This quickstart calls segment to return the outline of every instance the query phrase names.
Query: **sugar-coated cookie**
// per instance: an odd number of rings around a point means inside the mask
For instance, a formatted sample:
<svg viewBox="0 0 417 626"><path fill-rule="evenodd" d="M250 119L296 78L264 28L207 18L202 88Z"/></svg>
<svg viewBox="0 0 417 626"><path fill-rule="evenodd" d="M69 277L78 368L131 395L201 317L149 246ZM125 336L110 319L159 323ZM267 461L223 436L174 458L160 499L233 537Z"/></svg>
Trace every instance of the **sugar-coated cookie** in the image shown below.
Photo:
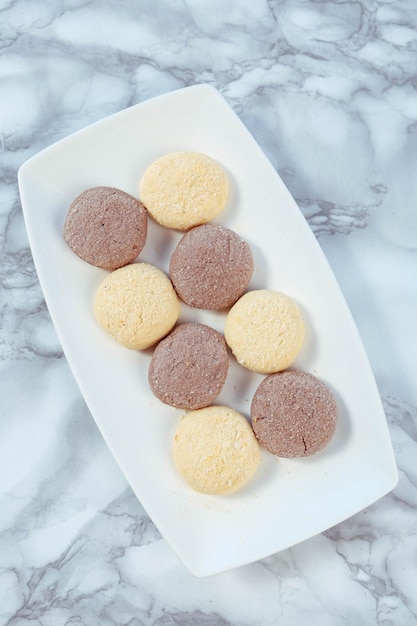
<svg viewBox="0 0 417 626"><path fill-rule="evenodd" d="M156 346L149 366L148 375L149 384L154 394L164 403L178 408L191 409L196 409L208 406L218 397L224 385L228 370L229 360L226 344L222 335L214 329L206 325L195 323L185 323L179 325Z"/></svg>
<svg viewBox="0 0 417 626"><path fill-rule="evenodd" d="M275 455L288 458L295 457L311 456L324 448L332 438L336 427L338 412L336 401L330 389L321 381L311 374L297 370L287 370L287 371L267 376L259 385L254 395L251 408L251 417L253 430L260 444Z"/></svg>
<svg viewBox="0 0 417 626"><path fill-rule="evenodd" d="M251 427L246 418L233 409L225 406L211 406L186 413L180 421L174 437L173 446L173 457L176 468L187 483L197 492L214 495L228 494L236 491L245 485L254 474L260 462L260 449Z"/></svg>
<svg viewBox="0 0 417 626"><path fill-rule="evenodd" d="M254 265L253 256L249 245L244 241L233 231L225 227L215 224L205 224L193 228L182 237L171 257L169 271L171 279L180 298L188 305L199 309L220 310L229 307L243 294L252 276Z"/></svg>
<svg viewBox="0 0 417 626"><path fill-rule="evenodd" d="M224 209L228 198L228 179L222 167L210 157L202 153L196 152L174 152L163 156L151 164L142 176L140 183L140 196L141 200L154 220L163 226L179 230L187 230L194 226L208 222Z"/></svg>
<svg viewBox="0 0 417 626"><path fill-rule="evenodd" d="M170 332L179 317L180 309L180 303L170 280L158 267L145 263L134 263L121 268L109 274L98 287L94 302L94 315L99 324L120 343L129 349L140 350L150 347Z"/></svg>
<svg viewBox="0 0 417 626"><path fill-rule="evenodd" d="M305 334L304 322L300 311L294 300L281 292L263 289L251 291L245 294L233 305L227 316L225 326L225 338L237 361L246 368L261 373L271 373L281 371L289 367L294 361L302 346Z"/></svg>
<svg viewBox="0 0 417 626"><path fill-rule="evenodd" d="M74 199L69 208L64 227L64 239L73 251L81 258L92 265L109 270L115 270L135 260L145 245L147 234L147 213L142 203L131 195L117 188L100 186L91 188L84 191Z"/></svg>

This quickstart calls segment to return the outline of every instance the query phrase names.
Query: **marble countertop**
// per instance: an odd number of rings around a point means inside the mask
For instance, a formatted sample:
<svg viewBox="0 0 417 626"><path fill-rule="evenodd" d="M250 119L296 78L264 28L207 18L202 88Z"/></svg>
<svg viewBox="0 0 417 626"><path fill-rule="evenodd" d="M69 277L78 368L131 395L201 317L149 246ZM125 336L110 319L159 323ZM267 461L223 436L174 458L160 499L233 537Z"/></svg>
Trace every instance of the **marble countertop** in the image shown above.
<svg viewBox="0 0 417 626"><path fill-rule="evenodd" d="M0 195L0 311L0 626L81 624L85 625L290 626L305 623L311 626L410 626L417 623L417 386L415 381L417 241L417 11L413 0L390 1L222 0L55 1L5 0L0 10ZM297 201L338 279L365 345L383 402L399 471L397 488L365 510L320 535L256 563L207 578L193 578L166 543L131 490L104 443L76 385L52 325L32 261L18 193L17 170L26 159L65 136L126 107L182 87L202 83L216 87L250 130Z"/></svg>

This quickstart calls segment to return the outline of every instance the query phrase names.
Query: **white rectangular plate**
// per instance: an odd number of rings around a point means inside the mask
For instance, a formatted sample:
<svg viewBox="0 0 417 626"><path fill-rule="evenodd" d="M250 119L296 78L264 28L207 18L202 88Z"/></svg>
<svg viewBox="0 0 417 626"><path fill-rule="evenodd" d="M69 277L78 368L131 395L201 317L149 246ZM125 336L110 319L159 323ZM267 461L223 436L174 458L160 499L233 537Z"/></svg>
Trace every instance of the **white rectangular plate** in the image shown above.
<svg viewBox="0 0 417 626"><path fill-rule="evenodd" d="M374 502L396 486L397 473L385 417L372 373L348 307L315 237L279 176L243 124L216 90L204 84L186 88L126 109L64 139L28 160L19 170L19 186L26 225L35 264L53 322L78 385L103 436L131 486L158 528L189 570L196 576L210 575L260 559L324 531ZM182 149L208 153L224 167L231 181L230 203L216 221L238 232L252 247L256 267L250 288L268 288L285 292L298 302L306 319L307 338L295 366L315 374L333 389L341 414L334 439L322 453L306 459L281 460L263 451L260 469L248 485L235 495L216 497L194 493L175 472L171 456L172 437L182 412L161 404L152 394L146 382L150 351L143 353L125 350L97 326L91 311L96 288L107 273L82 261L66 245L61 234L68 207L74 197L88 187L103 185L118 187L137 197L140 178L148 165L163 154ZM232 361L228 379L217 404L229 404L249 418L251 398L262 376L248 372ZM181 235L150 222L147 243L138 260L150 262L167 271L170 255ZM223 330L225 314L192 310L183 306L181 320L195 320Z"/></svg>

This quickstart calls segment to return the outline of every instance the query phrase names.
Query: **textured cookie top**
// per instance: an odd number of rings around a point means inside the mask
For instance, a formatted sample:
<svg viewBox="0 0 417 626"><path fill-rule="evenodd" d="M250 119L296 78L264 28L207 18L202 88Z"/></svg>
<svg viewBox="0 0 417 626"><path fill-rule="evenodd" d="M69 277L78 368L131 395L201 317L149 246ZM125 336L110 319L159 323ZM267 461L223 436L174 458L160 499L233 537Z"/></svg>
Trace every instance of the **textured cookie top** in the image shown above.
<svg viewBox="0 0 417 626"><path fill-rule="evenodd" d="M256 391L252 402L251 411L252 426L259 443L275 455L287 458L309 456L314 454L321 450L329 443L335 432L338 411L335 399L329 388L322 382L314 376L306 372L295 370L288 371L270 375L263 380Z"/></svg>
<svg viewBox="0 0 417 626"><path fill-rule="evenodd" d="M120 343L130 349L142 350L154 344L168 333L174 326L179 316L180 310L180 303L171 282L163 272L154 266L146 263L135 263L119 269L108 275L98 287L94 302L94 312L96 319L101 326Z"/></svg>
<svg viewBox="0 0 417 626"><path fill-rule="evenodd" d="M225 227L215 224L205 224L194 228L184 235L178 244L171 257L169 271L171 279L180 298L188 305L199 309L219 310L229 307L240 297L246 288L252 275L254 264L252 253L248 244L244 241L233 231Z"/></svg>
<svg viewBox="0 0 417 626"><path fill-rule="evenodd" d="M225 382L229 365L228 354L225 341L220 333L208 326L196 323L186 323L178 326L164 339L155 348L149 367L148 378L150 386L154 394L164 403L178 408L195 409L208 406L215 400L221 391Z"/></svg>
<svg viewBox="0 0 417 626"><path fill-rule="evenodd" d="M281 371L287 368L292 364L301 348L305 334L304 322L300 311L294 300L288 296L280 292L269 290L254 290L243 295L230 310L226 319L225 328L225 339L239 363L250 370L262 373L271 373Z"/></svg>
<svg viewBox="0 0 417 626"><path fill-rule="evenodd" d="M254 474L260 462L260 453L259 446L249 423L243 416L233 409L223 406L213 406L186 413L182 418L174 435L173 447L173 457L176 468L183 478L195 491L207 494L216 495L232 493L241 488Z"/></svg>
<svg viewBox="0 0 417 626"><path fill-rule="evenodd" d="M64 228L64 239L74 252L81 258L92 265L109 270L115 270L135 260L145 245L147 234L147 213L142 203L132 196L117 188L100 186L87 189L75 198L69 207Z"/></svg>
<svg viewBox="0 0 417 626"><path fill-rule="evenodd" d="M207 155L197 152L175 152L166 155L153 162L145 172L140 182L140 197L153 219L162 225L173 229L186 230L194 226L208 222L222 211L226 204L228 196L228 179L222 167Z"/></svg>

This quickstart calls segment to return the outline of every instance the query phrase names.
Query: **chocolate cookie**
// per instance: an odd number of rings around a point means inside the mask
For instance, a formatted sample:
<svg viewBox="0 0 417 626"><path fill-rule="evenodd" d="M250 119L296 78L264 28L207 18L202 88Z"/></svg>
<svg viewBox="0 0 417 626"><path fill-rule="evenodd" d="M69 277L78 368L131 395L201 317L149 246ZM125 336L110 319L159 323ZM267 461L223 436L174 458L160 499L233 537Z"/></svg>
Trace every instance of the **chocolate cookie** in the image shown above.
<svg viewBox="0 0 417 626"><path fill-rule="evenodd" d="M222 335L212 328L203 324L193 323L186 323L180 325L158 344L154 351L150 364L148 375L149 383L154 394L164 403L178 408L191 409L197 409L208 406L215 400L221 391L225 381L229 365L227 349Z"/></svg>
<svg viewBox="0 0 417 626"><path fill-rule="evenodd" d="M194 228L184 235L178 244L171 257L169 271L171 279L180 298L188 305L199 309L222 310L232 305L242 294L246 288L251 278L254 266L253 256L249 245L244 241L233 231L225 227L215 224L205 224Z"/></svg>
<svg viewBox="0 0 417 626"><path fill-rule="evenodd" d="M74 252L85 261L97 267L112 271L130 263L139 255L145 244L147 233L147 213L142 203L132 196L117 188L101 186L87 189L75 198L69 207L64 228L64 239Z"/></svg>
<svg viewBox="0 0 417 626"><path fill-rule="evenodd" d="M338 411L335 399L329 388L317 378L309 373L297 370L288 370L284 372L269 375L259 385L254 395L251 408L251 417L253 430L260 444L275 455L288 458L310 456L320 451L329 443L335 432Z"/></svg>

